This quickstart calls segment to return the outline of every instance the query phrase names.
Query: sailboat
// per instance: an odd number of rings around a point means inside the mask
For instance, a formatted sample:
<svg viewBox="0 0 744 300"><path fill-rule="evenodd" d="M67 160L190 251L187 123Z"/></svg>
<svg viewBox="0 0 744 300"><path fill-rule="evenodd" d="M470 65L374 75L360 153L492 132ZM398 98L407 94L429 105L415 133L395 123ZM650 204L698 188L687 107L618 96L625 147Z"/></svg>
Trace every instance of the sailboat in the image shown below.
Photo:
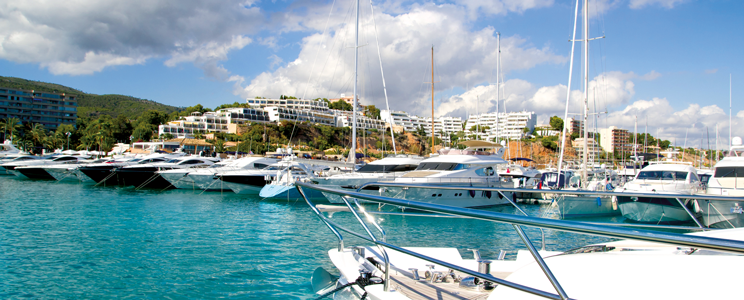
<svg viewBox="0 0 744 300"><path fill-rule="evenodd" d="M582 165L579 171L580 175L565 179L565 183L569 186L559 186L559 188L566 190L599 191L611 191L619 184L617 173L611 170L590 170L589 160L588 123L589 107L588 103L589 67L588 52L589 34L589 18L588 1L585 1L583 9L583 39L579 40L583 42L584 61L583 80L584 85L583 98L583 146ZM611 216L621 214L613 198L605 196L596 197L579 195L560 195L553 198L554 204L563 217ZM561 153L558 165L558 174L568 174L563 169L563 153L565 146L567 124L564 123L564 128L562 132ZM572 45L570 71L566 107L566 116L567 120L571 78L573 69L573 59L574 49ZM575 16L574 33L573 42L577 41L575 37L578 18L579 1L577 1ZM593 152L596 145L591 148Z"/></svg>

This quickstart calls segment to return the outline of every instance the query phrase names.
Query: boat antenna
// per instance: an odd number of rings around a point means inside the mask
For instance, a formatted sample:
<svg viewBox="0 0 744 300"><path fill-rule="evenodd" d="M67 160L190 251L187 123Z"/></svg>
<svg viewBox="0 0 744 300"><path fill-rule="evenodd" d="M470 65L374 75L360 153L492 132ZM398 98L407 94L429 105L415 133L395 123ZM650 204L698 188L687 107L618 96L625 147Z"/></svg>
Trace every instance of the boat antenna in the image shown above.
<svg viewBox="0 0 744 300"><path fill-rule="evenodd" d="M357 105L358 107L357 98L358 70L358 59L359 37L359 0L356 0L356 11L355 34L355 41L354 74L353 97L352 132L352 136L351 147L347 161L352 163L356 163L356 136L357 114ZM356 168L352 168L353 171Z"/></svg>

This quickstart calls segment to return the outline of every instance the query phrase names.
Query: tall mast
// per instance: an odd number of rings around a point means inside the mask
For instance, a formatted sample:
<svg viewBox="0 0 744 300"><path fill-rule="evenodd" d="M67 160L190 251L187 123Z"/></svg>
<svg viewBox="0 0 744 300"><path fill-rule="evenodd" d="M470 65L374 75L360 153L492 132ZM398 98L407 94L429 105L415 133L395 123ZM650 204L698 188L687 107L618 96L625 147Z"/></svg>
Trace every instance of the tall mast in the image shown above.
<svg viewBox="0 0 744 300"><path fill-rule="evenodd" d="M732 104L731 97L731 73L730 76L730 98L729 117L729 146L731 146L732 140L732 108L731 102Z"/></svg>
<svg viewBox="0 0 744 300"><path fill-rule="evenodd" d="M580 1L578 0L576 2L574 25L571 42L572 43L570 61L569 70L569 74L567 90L566 103L565 113L563 118L564 122L563 128L561 132L561 149L559 158L558 163L558 173L560 177L565 147L567 128L568 124L567 124L569 104L570 102L571 84L573 68L574 53L575 47L576 35L576 31L578 15L578 10Z"/></svg>
<svg viewBox="0 0 744 300"><path fill-rule="evenodd" d="M355 36L355 49L354 68L355 66L354 75L353 98L352 132L352 138L351 149L349 153L348 161L356 163L356 137L357 115L357 92L358 70L358 44L359 40L358 36L359 18L359 0L356 0L356 13Z"/></svg>
<svg viewBox="0 0 744 300"><path fill-rule="evenodd" d="M588 132L587 128L588 114L588 70L589 72L588 63L588 54L589 56L588 48L589 40L588 19L589 13L588 7L589 1L585 0L584 4L584 27L583 25L584 33L584 107L583 124L584 128L583 161L584 168L582 170L582 181L584 185L588 182L587 170L588 168Z"/></svg>
<svg viewBox="0 0 744 300"><path fill-rule="evenodd" d="M496 78L497 87L496 110L496 120L495 124L496 126L495 130L496 136L496 142L499 142L500 133L499 130L499 111L500 91L501 87L500 78L500 69L501 65L500 64L500 32L497 32L497 65L496 69L497 73Z"/></svg>
<svg viewBox="0 0 744 300"><path fill-rule="evenodd" d="M433 149L434 143L434 53L433 46L432 44L431 53L431 71L432 75L431 80L431 113L431 153L434 153Z"/></svg>

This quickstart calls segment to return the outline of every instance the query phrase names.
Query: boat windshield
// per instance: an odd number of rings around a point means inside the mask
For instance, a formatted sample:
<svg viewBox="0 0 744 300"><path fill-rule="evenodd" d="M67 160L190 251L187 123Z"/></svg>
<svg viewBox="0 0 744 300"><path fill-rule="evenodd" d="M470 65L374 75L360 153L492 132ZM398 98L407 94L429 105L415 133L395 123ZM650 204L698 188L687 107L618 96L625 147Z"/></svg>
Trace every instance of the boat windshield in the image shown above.
<svg viewBox="0 0 744 300"><path fill-rule="evenodd" d="M733 149L735 150L730 150L726 156L729 157L744 157L744 150L740 149Z"/></svg>
<svg viewBox="0 0 744 300"><path fill-rule="evenodd" d="M638 175L636 179L643 180L658 180L679 181L685 181L688 175L688 172L676 171L641 171Z"/></svg>
<svg viewBox="0 0 744 300"><path fill-rule="evenodd" d="M416 170L430 170L449 171L460 170L469 168L469 165L456 163L445 163L447 162L437 163L432 162L430 163L423 163L419 164Z"/></svg>
<svg viewBox="0 0 744 300"><path fill-rule="evenodd" d="M715 168L715 173L714 177L718 178L729 177L744 177L744 167L719 167Z"/></svg>
<svg viewBox="0 0 744 300"><path fill-rule="evenodd" d="M361 173L378 173L399 172L415 170L417 167L417 165L406 164L400 165L390 165L368 164L362 167L356 172Z"/></svg>

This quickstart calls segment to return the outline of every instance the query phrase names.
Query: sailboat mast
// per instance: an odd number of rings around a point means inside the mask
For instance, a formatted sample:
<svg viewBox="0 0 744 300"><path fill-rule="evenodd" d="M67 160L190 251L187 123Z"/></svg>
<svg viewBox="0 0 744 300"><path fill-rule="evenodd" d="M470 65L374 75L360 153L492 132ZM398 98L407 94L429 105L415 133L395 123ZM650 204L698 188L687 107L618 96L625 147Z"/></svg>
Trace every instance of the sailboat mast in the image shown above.
<svg viewBox="0 0 744 300"><path fill-rule="evenodd" d="M731 78L731 73L730 75L730 98L729 117L729 146L732 145L732 103L731 98L732 100Z"/></svg>
<svg viewBox="0 0 744 300"><path fill-rule="evenodd" d="M500 76L500 70L501 64L500 55L501 55L500 50L500 32L497 32L497 64L496 69L497 73L496 78L497 87L496 110L496 120L495 124L496 126L495 130L496 134L496 142L499 142L500 133L499 130L499 111L500 91L501 87Z"/></svg>
<svg viewBox="0 0 744 300"><path fill-rule="evenodd" d="M572 43L570 60L569 69L569 75L567 89L566 103L564 117L563 119L564 121L563 127L561 133L561 138L560 153L558 163L558 173L560 177L565 149L566 136L567 130L567 122L570 99L571 90L571 86L573 67L574 54L576 38L576 31L579 8L580 1L577 0L576 3L574 23L574 27L572 32L572 36L571 43Z"/></svg>
<svg viewBox="0 0 744 300"><path fill-rule="evenodd" d="M348 161L356 163L356 139L357 131L356 133L357 119L357 94L358 72L358 59L359 37L358 31L359 29L359 0L356 0L356 13L355 36L355 43L354 74L353 97L352 132L352 138L351 149L349 153Z"/></svg>
<svg viewBox="0 0 744 300"><path fill-rule="evenodd" d="M431 75L432 73L431 80L431 149L431 153L434 153L433 149L434 143L434 51L433 46L432 44L431 53Z"/></svg>
<svg viewBox="0 0 744 300"><path fill-rule="evenodd" d="M583 161L584 168L582 170L582 177L584 185L588 180L587 172L588 168L588 132L587 128L588 114L588 70L589 72L588 63L588 59L589 51L588 53L589 35L588 24L589 8L588 10L589 1L585 0L584 5L584 53L584 109L583 124L584 128Z"/></svg>

